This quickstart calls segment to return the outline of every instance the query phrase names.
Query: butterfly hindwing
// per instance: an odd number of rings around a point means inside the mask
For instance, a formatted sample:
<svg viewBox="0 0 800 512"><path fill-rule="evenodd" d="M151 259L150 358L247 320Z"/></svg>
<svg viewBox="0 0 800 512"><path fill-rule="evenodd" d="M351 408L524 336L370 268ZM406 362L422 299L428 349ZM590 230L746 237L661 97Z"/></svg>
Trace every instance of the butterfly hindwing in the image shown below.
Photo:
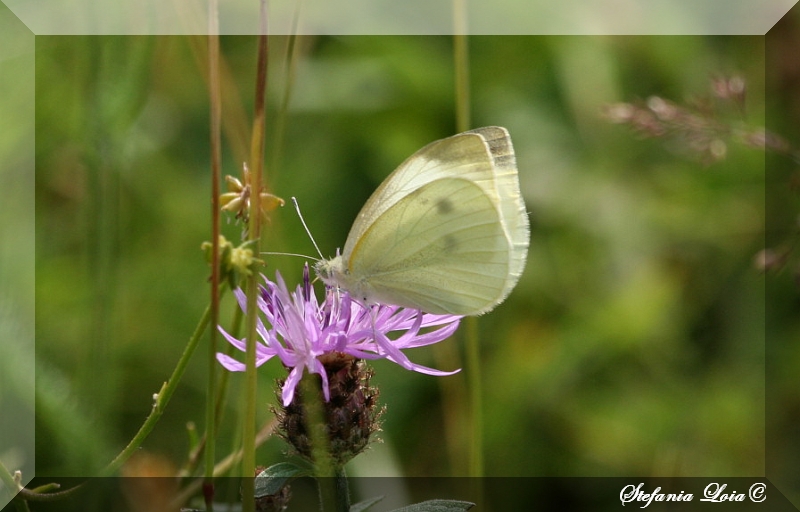
<svg viewBox="0 0 800 512"><path fill-rule="evenodd" d="M318 272L327 284L341 287L366 303L385 303L418 309L431 313L471 315L485 313L504 300L517 283L525 263L529 241L529 222L520 190L514 151L507 129L499 127L483 127L430 143L412 155L388 176L363 206L350 231L341 254L330 260L321 260L317 266Z"/></svg>
<svg viewBox="0 0 800 512"><path fill-rule="evenodd" d="M499 211L483 190L472 181L459 178L443 178L426 184L403 197L374 221L355 246L348 262L351 275L360 280L354 285L371 302L381 302L416 308L433 313L471 314L498 299L503 292L509 265L509 244L499 220Z"/></svg>

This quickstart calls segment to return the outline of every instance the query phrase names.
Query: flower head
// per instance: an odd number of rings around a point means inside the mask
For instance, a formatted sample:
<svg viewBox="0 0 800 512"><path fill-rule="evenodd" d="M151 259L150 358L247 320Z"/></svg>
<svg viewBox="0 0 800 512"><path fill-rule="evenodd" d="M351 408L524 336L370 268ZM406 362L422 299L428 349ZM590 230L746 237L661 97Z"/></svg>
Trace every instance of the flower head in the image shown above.
<svg viewBox="0 0 800 512"><path fill-rule="evenodd" d="M243 165L243 181L229 175L225 177L228 192L221 194L220 199L221 209L227 211L236 213L236 219L242 218L245 223L249 221L250 199L253 194L251 174L245 162ZM262 186L259 195L259 205L263 219L266 219L267 212L274 210L285 203L282 198L266 192Z"/></svg>
<svg viewBox="0 0 800 512"><path fill-rule="evenodd" d="M366 306L352 299L347 292L326 288L326 300L319 304L311 286L308 267L306 265L302 284L293 293L289 292L280 274L276 271L276 283L264 278L266 283L259 294L258 305L266 320L266 325L260 317L257 321L257 331L262 341L256 345L256 367L277 356L290 371L281 391L282 404L286 407L292 402L297 386L305 371L319 375L322 381L322 390L326 401L330 399L329 381L323 362L332 355L343 354L359 359L387 359L409 370L436 376L450 375L459 371L445 372L415 364L409 360L402 350L436 343L449 337L457 328L461 317L456 315L436 315L390 305ZM217 359L229 371L244 371L244 363L218 352ZM232 337L220 327L220 331L230 343L240 350L245 351L245 341ZM241 307L246 310L246 296L240 289L234 292Z"/></svg>

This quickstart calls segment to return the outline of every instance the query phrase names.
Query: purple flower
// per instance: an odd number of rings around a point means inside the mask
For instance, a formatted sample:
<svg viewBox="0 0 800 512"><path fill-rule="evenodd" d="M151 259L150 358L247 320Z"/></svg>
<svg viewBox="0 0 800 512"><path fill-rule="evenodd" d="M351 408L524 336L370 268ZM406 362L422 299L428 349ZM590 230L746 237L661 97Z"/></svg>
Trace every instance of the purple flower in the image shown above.
<svg viewBox="0 0 800 512"><path fill-rule="evenodd" d="M310 282L308 266L305 266L303 282L293 294L289 292L280 274L276 271L276 283L264 277L267 285L261 289L258 305L266 320L267 325L258 317L257 330L261 340L256 347L256 366L260 366L276 355L290 372L282 389L282 400L285 407L293 401L296 388L305 370L320 375L325 399L330 399L327 375L320 358L331 353L346 354L359 359L387 359L409 370L436 376L451 375L460 371L446 372L415 364L408 359L402 350L436 343L449 337L457 328L461 317L456 315L436 315L390 305L377 305L366 307L350 297L347 292L327 288L324 302L319 305ZM216 359L229 371L244 371L245 364L219 352ZM241 351L245 351L245 340L234 338L219 326L220 331L230 343ZM234 291L241 309L246 310L246 295L240 288ZM432 328L423 332L419 331L424 328Z"/></svg>

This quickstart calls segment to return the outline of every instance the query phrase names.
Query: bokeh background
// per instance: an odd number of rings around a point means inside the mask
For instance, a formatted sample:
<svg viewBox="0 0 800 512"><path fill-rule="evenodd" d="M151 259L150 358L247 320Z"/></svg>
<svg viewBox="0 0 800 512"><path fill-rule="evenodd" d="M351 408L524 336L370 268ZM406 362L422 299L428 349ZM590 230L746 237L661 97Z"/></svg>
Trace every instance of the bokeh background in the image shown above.
<svg viewBox="0 0 800 512"><path fill-rule="evenodd" d="M797 35L797 16L788 16L772 37L469 37L472 126L502 125L511 132L532 229L527 267L517 288L503 305L480 319L485 471L489 476L763 476L768 460L798 490L797 443L790 434L800 412L797 381L797 291L790 266L764 275L753 262L764 246L791 248L797 220L791 177L798 165L782 154L765 161L765 151L724 138L725 155L710 162L683 137L647 137L604 116L605 106L623 101L642 106L653 95L702 111L729 128L754 129L767 125L789 141L798 141L799 101L790 94L799 76L788 55ZM150 410L153 395L167 379L209 300L208 268L199 244L211 238L209 108L204 37L37 37L36 46L36 475L92 475L127 443ZM341 247L359 207L395 166L426 143L455 133L453 42L451 37L322 37L298 38L291 59L286 57L288 38L270 38L266 179L271 193L296 199L325 257ZM381 443L351 465L351 474L433 476L466 475L470 428L465 374L444 378L413 374L383 360L373 364L385 412ZM248 151L256 68L256 38L223 36L223 174L239 175ZM179 467L187 457L190 421L202 432L207 352L201 347L162 419L143 448ZM271 251L316 254L293 209L288 206L272 214L261 247ZM410 352L413 361L447 370L465 366L462 334L439 347ZM241 375L234 375L217 451L226 454L236 439ZM712 78L741 76L748 86L744 104L713 98ZM284 372L276 360L260 369L260 421L269 419L275 379ZM291 285L299 280L303 262L298 258L268 256L268 276L279 270ZM258 450L258 461L266 465L282 460L283 442L275 437ZM774 401L765 400L765 365L771 353L775 372ZM238 241L243 227L231 220L222 224L227 238ZM223 308L223 323L233 315L229 300Z"/></svg>

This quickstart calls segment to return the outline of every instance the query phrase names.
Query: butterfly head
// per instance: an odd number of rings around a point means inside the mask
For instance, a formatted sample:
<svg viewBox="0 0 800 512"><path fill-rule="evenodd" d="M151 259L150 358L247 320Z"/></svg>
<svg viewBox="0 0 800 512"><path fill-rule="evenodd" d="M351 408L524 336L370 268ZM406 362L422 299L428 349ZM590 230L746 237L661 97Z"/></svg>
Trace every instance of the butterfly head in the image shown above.
<svg viewBox="0 0 800 512"><path fill-rule="evenodd" d="M314 269L319 278L328 286L335 287L341 283L343 277L347 272L341 255L337 254L338 255L331 259L321 259L315 264Z"/></svg>
<svg viewBox="0 0 800 512"><path fill-rule="evenodd" d="M319 277L327 286L347 291L353 299L365 305L374 303L372 290L367 280L359 279L350 272L348 265L343 256L338 254L333 258L328 260L324 259L318 261L315 265L315 271Z"/></svg>
<svg viewBox="0 0 800 512"><path fill-rule="evenodd" d="M337 248L336 257L329 259L322 259L318 260L314 267L316 273L319 277L327 286L337 288L335 287L351 290L350 286L351 278L347 263Z"/></svg>

